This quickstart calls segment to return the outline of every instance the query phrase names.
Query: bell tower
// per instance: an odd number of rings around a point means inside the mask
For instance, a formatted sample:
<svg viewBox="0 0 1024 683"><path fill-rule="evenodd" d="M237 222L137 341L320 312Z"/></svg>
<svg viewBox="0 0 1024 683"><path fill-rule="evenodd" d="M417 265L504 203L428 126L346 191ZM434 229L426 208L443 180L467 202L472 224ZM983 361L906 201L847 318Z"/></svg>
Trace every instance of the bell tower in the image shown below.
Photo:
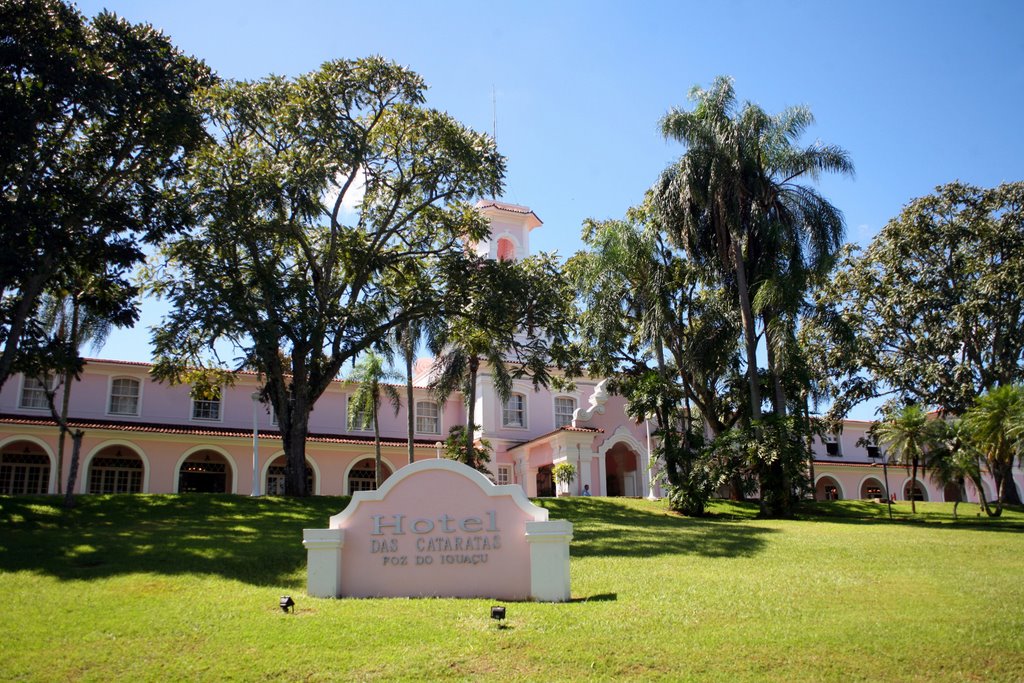
<svg viewBox="0 0 1024 683"><path fill-rule="evenodd" d="M489 220L491 228L490 235L475 244L475 252L480 256L493 259L507 260L524 258L530 254L529 243L529 235L532 230L542 225L542 222L529 207L490 200L479 200L475 208Z"/></svg>

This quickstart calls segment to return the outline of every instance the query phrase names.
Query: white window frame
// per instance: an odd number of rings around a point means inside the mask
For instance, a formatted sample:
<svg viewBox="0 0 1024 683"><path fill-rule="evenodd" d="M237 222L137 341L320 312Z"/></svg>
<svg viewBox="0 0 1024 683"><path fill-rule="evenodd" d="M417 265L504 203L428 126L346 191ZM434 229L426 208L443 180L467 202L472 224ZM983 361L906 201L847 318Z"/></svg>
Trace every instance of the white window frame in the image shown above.
<svg viewBox="0 0 1024 683"><path fill-rule="evenodd" d="M106 400L105 413L107 416L118 417L137 417L141 415L141 409L143 389L144 382L137 377L126 375L114 375L109 377L108 382L108 388ZM127 380L134 381L137 386L137 393L135 397L135 413L119 412L113 412L112 409L114 383L119 380Z"/></svg>
<svg viewBox="0 0 1024 683"><path fill-rule="evenodd" d="M822 441L825 446L826 454L829 457L842 457L843 455L841 441L838 435L834 434L830 434L822 436ZM829 445L835 445L836 453L829 453Z"/></svg>
<svg viewBox="0 0 1024 683"><path fill-rule="evenodd" d="M511 464L499 464L496 466L495 477L495 483L498 485L508 485L513 484L513 468Z"/></svg>
<svg viewBox="0 0 1024 683"><path fill-rule="evenodd" d="M218 399L214 400L206 399L197 399L190 396L190 409L189 414L190 420L194 422L207 423L223 422L224 418L224 390L220 387ZM196 417L197 404L212 404L217 403L217 417Z"/></svg>
<svg viewBox="0 0 1024 683"><path fill-rule="evenodd" d="M512 392L508 400L502 404L502 427L508 429L522 429L524 430L528 428L528 405L526 395L520 392ZM512 411L521 413L521 418L518 424L509 421L510 403L517 398L520 402L520 408L516 411Z"/></svg>
<svg viewBox="0 0 1024 683"><path fill-rule="evenodd" d="M441 408L440 404L437 400L429 399L414 400L414 410L415 432L419 434L430 435L439 435L442 433L441 412ZM434 406L435 414L432 416L426 415L422 416L424 420L430 419L434 421L435 429L431 430L422 430L420 421L421 417L420 406L425 404L429 404Z"/></svg>
<svg viewBox="0 0 1024 683"><path fill-rule="evenodd" d="M45 394L46 388L45 384L36 378L23 375L18 400L18 408L26 410L37 410L48 411L49 409ZM42 405L27 405L25 399L25 392L30 389L33 393L38 392L42 400ZM31 382L38 383L38 388L34 387L29 388L27 385Z"/></svg>
<svg viewBox="0 0 1024 683"><path fill-rule="evenodd" d="M349 408L353 395L347 394L345 402L345 411L344 416L346 427L346 431L363 433L372 432L373 428L372 420L368 420L365 427L361 426L357 426L357 422L351 414Z"/></svg>
<svg viewBox="0 0 1024 683"><path fill-rule="evenodd" d="M553 405L554 425L555 429L559 429L563 426L571 426L574 412L578 407L578 401L575 397L566 395L558 395L553 398ZM568 420L559 425L559 416L564 414L559 413L558 409L560 400L565 401L572 401L572 410L568 416Z"/></svg>

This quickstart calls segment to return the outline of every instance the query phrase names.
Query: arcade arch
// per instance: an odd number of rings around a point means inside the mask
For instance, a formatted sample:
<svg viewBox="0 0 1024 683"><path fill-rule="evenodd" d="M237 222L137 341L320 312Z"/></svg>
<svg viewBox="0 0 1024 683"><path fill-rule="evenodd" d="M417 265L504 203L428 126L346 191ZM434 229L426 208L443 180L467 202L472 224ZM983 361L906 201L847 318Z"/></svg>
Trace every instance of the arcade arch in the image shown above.
<svg viewBox="0 0 1024 683"><path fill-rule="evenodd" d="M174 493L237 493L237 467L229 453L216 446L197 446L185 452L179 460L175 468Z"/></svg>
<svg viewBox="0 0 1024 683"><path fill-rule="evenodd" d="M817 478L815 485L815 499L828 501L831 500L841 500L846 497L839 481L830 475L822 475Z"/></svg>
<svg viewBox="0 0 1024 683"><path fill-rule="evenodd" d="M358 491L369 491L376 490L376 464L374 456L363 456L352 461L347 468L344 477L344 495L351 495ZM393 474L395 468L387 459L382 457L382 482Z"/></svg>
<svg viewBox="0 0 1024 683"><path fill-rule="evenodd" d="M34 437L28 436L13 436L0 443L0 495L42 494L54 492L57 473L54 455L46 443Z"/></svg>

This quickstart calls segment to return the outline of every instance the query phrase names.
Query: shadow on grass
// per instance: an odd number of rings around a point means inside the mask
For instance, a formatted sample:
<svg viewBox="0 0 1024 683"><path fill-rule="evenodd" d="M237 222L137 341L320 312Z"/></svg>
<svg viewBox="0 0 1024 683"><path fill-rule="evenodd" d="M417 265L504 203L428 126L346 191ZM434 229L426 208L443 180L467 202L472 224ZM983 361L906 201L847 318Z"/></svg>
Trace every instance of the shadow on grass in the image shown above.
<svg viewBox="0 0 1024 683"><path fill-rule="evenodd" d="M302 529L322 526L325 518L343 509L348 501L348 497L313 497L305 499L260 498L232 495L184 494L180 495L142 495L80 496L75 510L63 511L59 498L51 496L0 497L0 572L35 571L64 580L90 580L131 573L215 575L256 585L282 585L300 588L294 574L305 566L306 555L301 543Z"/></svg>
<svg viewBox="0 0 1024 683"><path fill-rule="evenodd" d="M957 519L952 516L953 503L917 503L918 513L912 513L909 502L901 501L892 505L893 518L890 522L888 504L865 500L801 502L795 518L806 521L826 521L835 523L862 524L888 523L922 525L930 528L950 530L961 529L1018 533L1024 530L1024 506L1005 506L1002 517L987 517L977 503L960 503Z"/></svg>
<svg viewBox="0 0 1024 683"><path fill-rule="evenodd" d="M254 585L302 589L306 554L301 542L302 528L317 528L347 505L348 497L258 498L235 495L184 494L180 495L134 495L80 496L75 510L64 511L57 496L0 497L0 572L32 571L64 580L93 580L133 573L213 575ZM681 518L642 501L573 498L569 500L545 499L539 502L551 511L552 518L569 520L574 523L573 557L651 557L676 554L695 554L712 557L750 556L763 548L770 530L734 520ZM590 600L613 600L616 596L592 596Z"/></svg>
<svg viewBox="0 0 1024 683"><path fill-rule="evenodd" d="M737 557L754 555L764 548L767 534L775 533L773 529L754 526L737 519L709 517L705 518L685 518L653 507L648 502L575 497L570 499L542 499L536 502L549 510L553 519L567 519L575 525L570 555L577 557L652 557L664 555L693 554L709 557Z"/></svg>
<svg viewBox="0 0 1024 683"><path fill-rule="evenodd" d="M618 593L603 593L590 596L580 597L570 599L569 602L574 603L601 602L613 602L618 600Z"/></svg>

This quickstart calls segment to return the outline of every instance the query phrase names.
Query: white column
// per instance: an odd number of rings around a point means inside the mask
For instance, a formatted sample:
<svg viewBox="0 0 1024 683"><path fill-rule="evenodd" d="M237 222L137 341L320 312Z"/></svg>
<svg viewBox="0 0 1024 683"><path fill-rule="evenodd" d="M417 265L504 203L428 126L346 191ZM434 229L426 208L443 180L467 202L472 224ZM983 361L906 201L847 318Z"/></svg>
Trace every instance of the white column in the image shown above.
<svg viewBox="0 0 1024 683"><path fill-rule="evenodd" d="M594 486L592 479L592 467L591 465L594 454L588 450L580 452L579 463L579 485L581 494L585 486L589 486L591 495L595 495Z"/></svg>
<svg viewBox="0 0 1024 683"><path fill-rule="evenodd" d="M344 529L303 529L303 544L307 550L307 594L312 597L327 598L341 597L341 573L342 551L344 540Z"/></svg>
<svg viewBox="0 0 1024 683"><path fill-rule="evenodd" d="M600 487L600 495L605 496L609 495L606 489L607 484L606 463L606 459L604 454L598 454L599 474L599 480L598 484Z"/></svg>
<svg viewBox="0 0 1024 683"><path fill-rule="evenodd" d="M255 497L260 496L259 469L258 456L258 409L260 394L259 392L255 392L250 395L253 403L253 432L252 481L251 496Z"/></svg>
<svg viewBox="0 0 1024 683"><path fill-rule="evenodd" d="M564 519L550 521L529 521L525 522L526 538L530 548L531 599L546 602L563 602L571 599L571 590L569 564L569 544L573 535L573 525Z"/></svg>

